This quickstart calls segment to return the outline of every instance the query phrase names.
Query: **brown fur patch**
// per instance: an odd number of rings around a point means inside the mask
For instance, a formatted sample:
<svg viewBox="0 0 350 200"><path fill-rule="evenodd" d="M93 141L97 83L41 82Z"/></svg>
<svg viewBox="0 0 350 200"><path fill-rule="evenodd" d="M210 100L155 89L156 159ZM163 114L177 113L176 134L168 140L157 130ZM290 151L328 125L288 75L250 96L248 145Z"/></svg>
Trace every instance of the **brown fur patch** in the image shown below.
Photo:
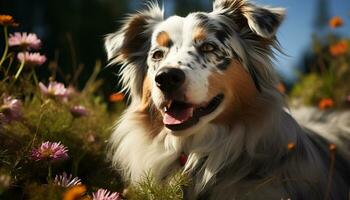
<svg viewBox="0 0 350 200"><path fill-rule="evenodd" d="M163 126L161 113L155 107L152 102L151 93L152 86L151 84L151 80L146 76L143 83L143 87L141 103L138 108L137 113L138 120L140 120L142 124L147 131L151 137L155 137L158 133L159 134Z"/></svg>
<svg viewBox="0 0 350 200"><path fill-rule="evenodd" d="M152 87L151 82L148 77L147 75L144 79L143 84L142 93L141 104L139 106L139 111L142 112L146 111L150 106L151 102L151 91Z"/></svg>
<svg viewBox="0 0 350 200"><path fill-rule="evenodd" d="M240 120L246 117L251 112L256 112L257 107L259 107L256 100L258 93L253 80L250 75L244 67L237 60L232 60L230 65L224 73L220 73L214 72L209 78L209 91L208 95L211 99L220 92L224 92L225 98L225 108L223 112L213 121L216 123L223 123L227 124L229 123L233 123L237 120Z"/></svg>
<svg viewBox="0 0 350 200"><path fill-rule="evenodd" d="M164 31L163 31L159 33L156 38L157 43L161 46L165 47L169 47L173 44L172 43L171 39L168 33Z"/></svg>
<svg viewBox="0 0 350 200"><path fill-rule="evenodd" d="M197 27L193 32L193 33L192 37L194 41L203 41L207 38L207 34L205 29L202 27Z"/></svg>
<svg viewBox="0 0 350 200"><path fill-rule="evenodd" d="M130 57L129 56L129 54L134 53L132 52L138 51L145 42L146 39L141 36L142 32L144 31L147 24L146 17L142 15L136 15L129 24L127 24L125 32L125 39L120 53L123 59Z"/></svg>

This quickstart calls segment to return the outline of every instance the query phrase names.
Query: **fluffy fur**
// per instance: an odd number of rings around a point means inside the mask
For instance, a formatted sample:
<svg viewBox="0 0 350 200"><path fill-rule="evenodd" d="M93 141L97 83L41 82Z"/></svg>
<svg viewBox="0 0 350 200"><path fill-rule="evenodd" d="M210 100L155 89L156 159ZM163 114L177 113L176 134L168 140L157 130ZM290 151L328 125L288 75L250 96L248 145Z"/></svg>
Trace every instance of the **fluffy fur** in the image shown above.
<svg viewBox="0 0 350 200"><path fill-rule="evenodd" d="M339 123L333 124L335 117L318 118L308 117L316 112L294 111L303 124L311 130L300 126L286 110L286 103L283 97L275 88L277 78L272 66L273 48L279 49L275 36L277 29L284 17L284 10L279 8L260 7L243 0L216 0L210 13L192 13L185 17L174 16L164 19L162 10L156 3L149 4L148 9L129 16L125 21L121 30L106 36L106 50L111 64L121 64L121 83L130 95L130 104L116 125L110 140L110 157L115 167L121 171L126 181L132 183L139 181L148 170L160 181L176 170L180 169L191 177L191 184L185 188L185 199L334 199L348 199L349 187L349 143L350 133L349 118L337 119ZM198 106L205 105L218 94L223 94L224 98L220 105L211 113L201 117L193 126L180 130L173 130L164 125L163 119L166 114L163 109L167 102L174 99ZM186 80L173 97L169 97L157 86L155 79L157 72L166 67L177 68L184 72ZM183 152L189 156L186 164L182 167L177 160ZM336 150L328 150L330 144L336 144ZM214 48L208 52L200 49L210 48ZM321 124L314 122L324 120Z"/></svg>

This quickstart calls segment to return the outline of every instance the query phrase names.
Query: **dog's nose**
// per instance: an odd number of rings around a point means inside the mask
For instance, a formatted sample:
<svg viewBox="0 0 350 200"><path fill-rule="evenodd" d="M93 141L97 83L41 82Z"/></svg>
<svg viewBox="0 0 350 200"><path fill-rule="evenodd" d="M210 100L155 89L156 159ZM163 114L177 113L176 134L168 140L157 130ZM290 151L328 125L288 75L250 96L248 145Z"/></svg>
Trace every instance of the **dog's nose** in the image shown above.
<svg viewBox="0 0 350 200"><path fill-rule="evenodd" d="M179 88L185 81L185 74L182 70L175 68L162 68L164 69L160 69L157 73L155 79L157 85L163 92L167 92L168 93L173 91Z"/></svg>

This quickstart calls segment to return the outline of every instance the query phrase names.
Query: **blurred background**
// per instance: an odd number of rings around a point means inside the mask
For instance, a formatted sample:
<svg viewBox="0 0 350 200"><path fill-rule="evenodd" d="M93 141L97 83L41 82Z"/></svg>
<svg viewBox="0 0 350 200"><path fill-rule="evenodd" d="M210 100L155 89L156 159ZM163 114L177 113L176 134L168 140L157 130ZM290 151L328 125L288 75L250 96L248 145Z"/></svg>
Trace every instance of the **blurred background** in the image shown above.
<svg viewBox="0 0 350 200"><path fill-rule="evenodd" d="M92 71L95 64L98 60L105 64L106 58L103 46L103 36L118 29L120 20L128 13L141 9L146 1L134 0L62 0L58 1L52 0L0 0L0 13L13 15L20 26L12 31L23 31L36 33L43 42L43 50L50 61L55 60L62 71L66 72L81 65L85 65L77 85L83 85ZM329 32L328 20L334 16L339 16L344 19L350 19L350 1L346 0L256 0L260 4L287 8L287 16L278 33L278 37L286 55L279 55L276 64L277 69L285 83L289 86L297 80L298 70L305 70L305 64L311 56L310 47L313 37L321 37ZM204 10L210 12L212 5L212 0L165 0L160 4L164 4L167 16L175 14L184 16L189 12ZM106 80L104 89L106 93L117 90L115 75L116 68L105 68L100 75ZM334 32L340 37L350 33L350 25L346 23L341 27ZM43 75L46 70L42 70Z"/></svg>
<svg viewBox="0 0 350 200"><path fill-rule="evenodd" d="M121 20L129 13L143 8L146 1L134 0L0 0L0 75L0 199L59 200L63 194L71 194L81 181L85 186L80 187L80 194L90 200L93 192L105 188L115 192L123 192L123 184L117 174L106 160L106 146L111 132L111 128L125 107L124 94L118 92L118 66L106 67L106 58L103 39L105 35L119 29ZM292 107L308 105L329 112L345 109L350 110L350 0L254 0L259 4L286 8L287 16L277 35L285 54L278 53L275 66L281 77L281 83L275 86L282 94L288 94ZM26 46L10 45L9 52L4 51L7 42L4 38L7 28L11 34L18 32L35 33L41 39L42 47L39 52L46 56L48 61L37 64L20 60L21 48L28 50ZM175 14L185 17L189 12L200 11L211 11L213 0L163 0L166 17ZM44 156L40 160L33 160L31 155L33 151L39 149L49 141L61 144L69 150L69 159L53 163ZM156 188L133 188L135 193L146 191L160 191L154 196L182 196L182 191L173 189L172 183L183 185L169 180L168 186L145 183ZM19 27L3 26L4 15L12 15ZM74 182L74 187L67 186L70 181Z"/></svg>

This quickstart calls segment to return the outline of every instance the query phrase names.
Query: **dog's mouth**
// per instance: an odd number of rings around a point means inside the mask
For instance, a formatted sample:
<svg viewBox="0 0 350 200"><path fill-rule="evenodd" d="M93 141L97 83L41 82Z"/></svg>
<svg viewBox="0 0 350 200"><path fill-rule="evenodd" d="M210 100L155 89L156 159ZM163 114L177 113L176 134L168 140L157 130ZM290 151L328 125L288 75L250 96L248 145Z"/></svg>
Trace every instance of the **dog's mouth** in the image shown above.
<svg viewBox="0 0 350 200"><path fill-rule="evenodd" d="M216 110L218 106L223 102L224 96L223 94L219 94L213 98L210 102L204 105L194 105L189 103L173 100L169 100L164 107L164 111L163 122L165 126L169 129L174 131L178 131L186 129L194 125L198 122L200 118L209 114Z"/></svg>

